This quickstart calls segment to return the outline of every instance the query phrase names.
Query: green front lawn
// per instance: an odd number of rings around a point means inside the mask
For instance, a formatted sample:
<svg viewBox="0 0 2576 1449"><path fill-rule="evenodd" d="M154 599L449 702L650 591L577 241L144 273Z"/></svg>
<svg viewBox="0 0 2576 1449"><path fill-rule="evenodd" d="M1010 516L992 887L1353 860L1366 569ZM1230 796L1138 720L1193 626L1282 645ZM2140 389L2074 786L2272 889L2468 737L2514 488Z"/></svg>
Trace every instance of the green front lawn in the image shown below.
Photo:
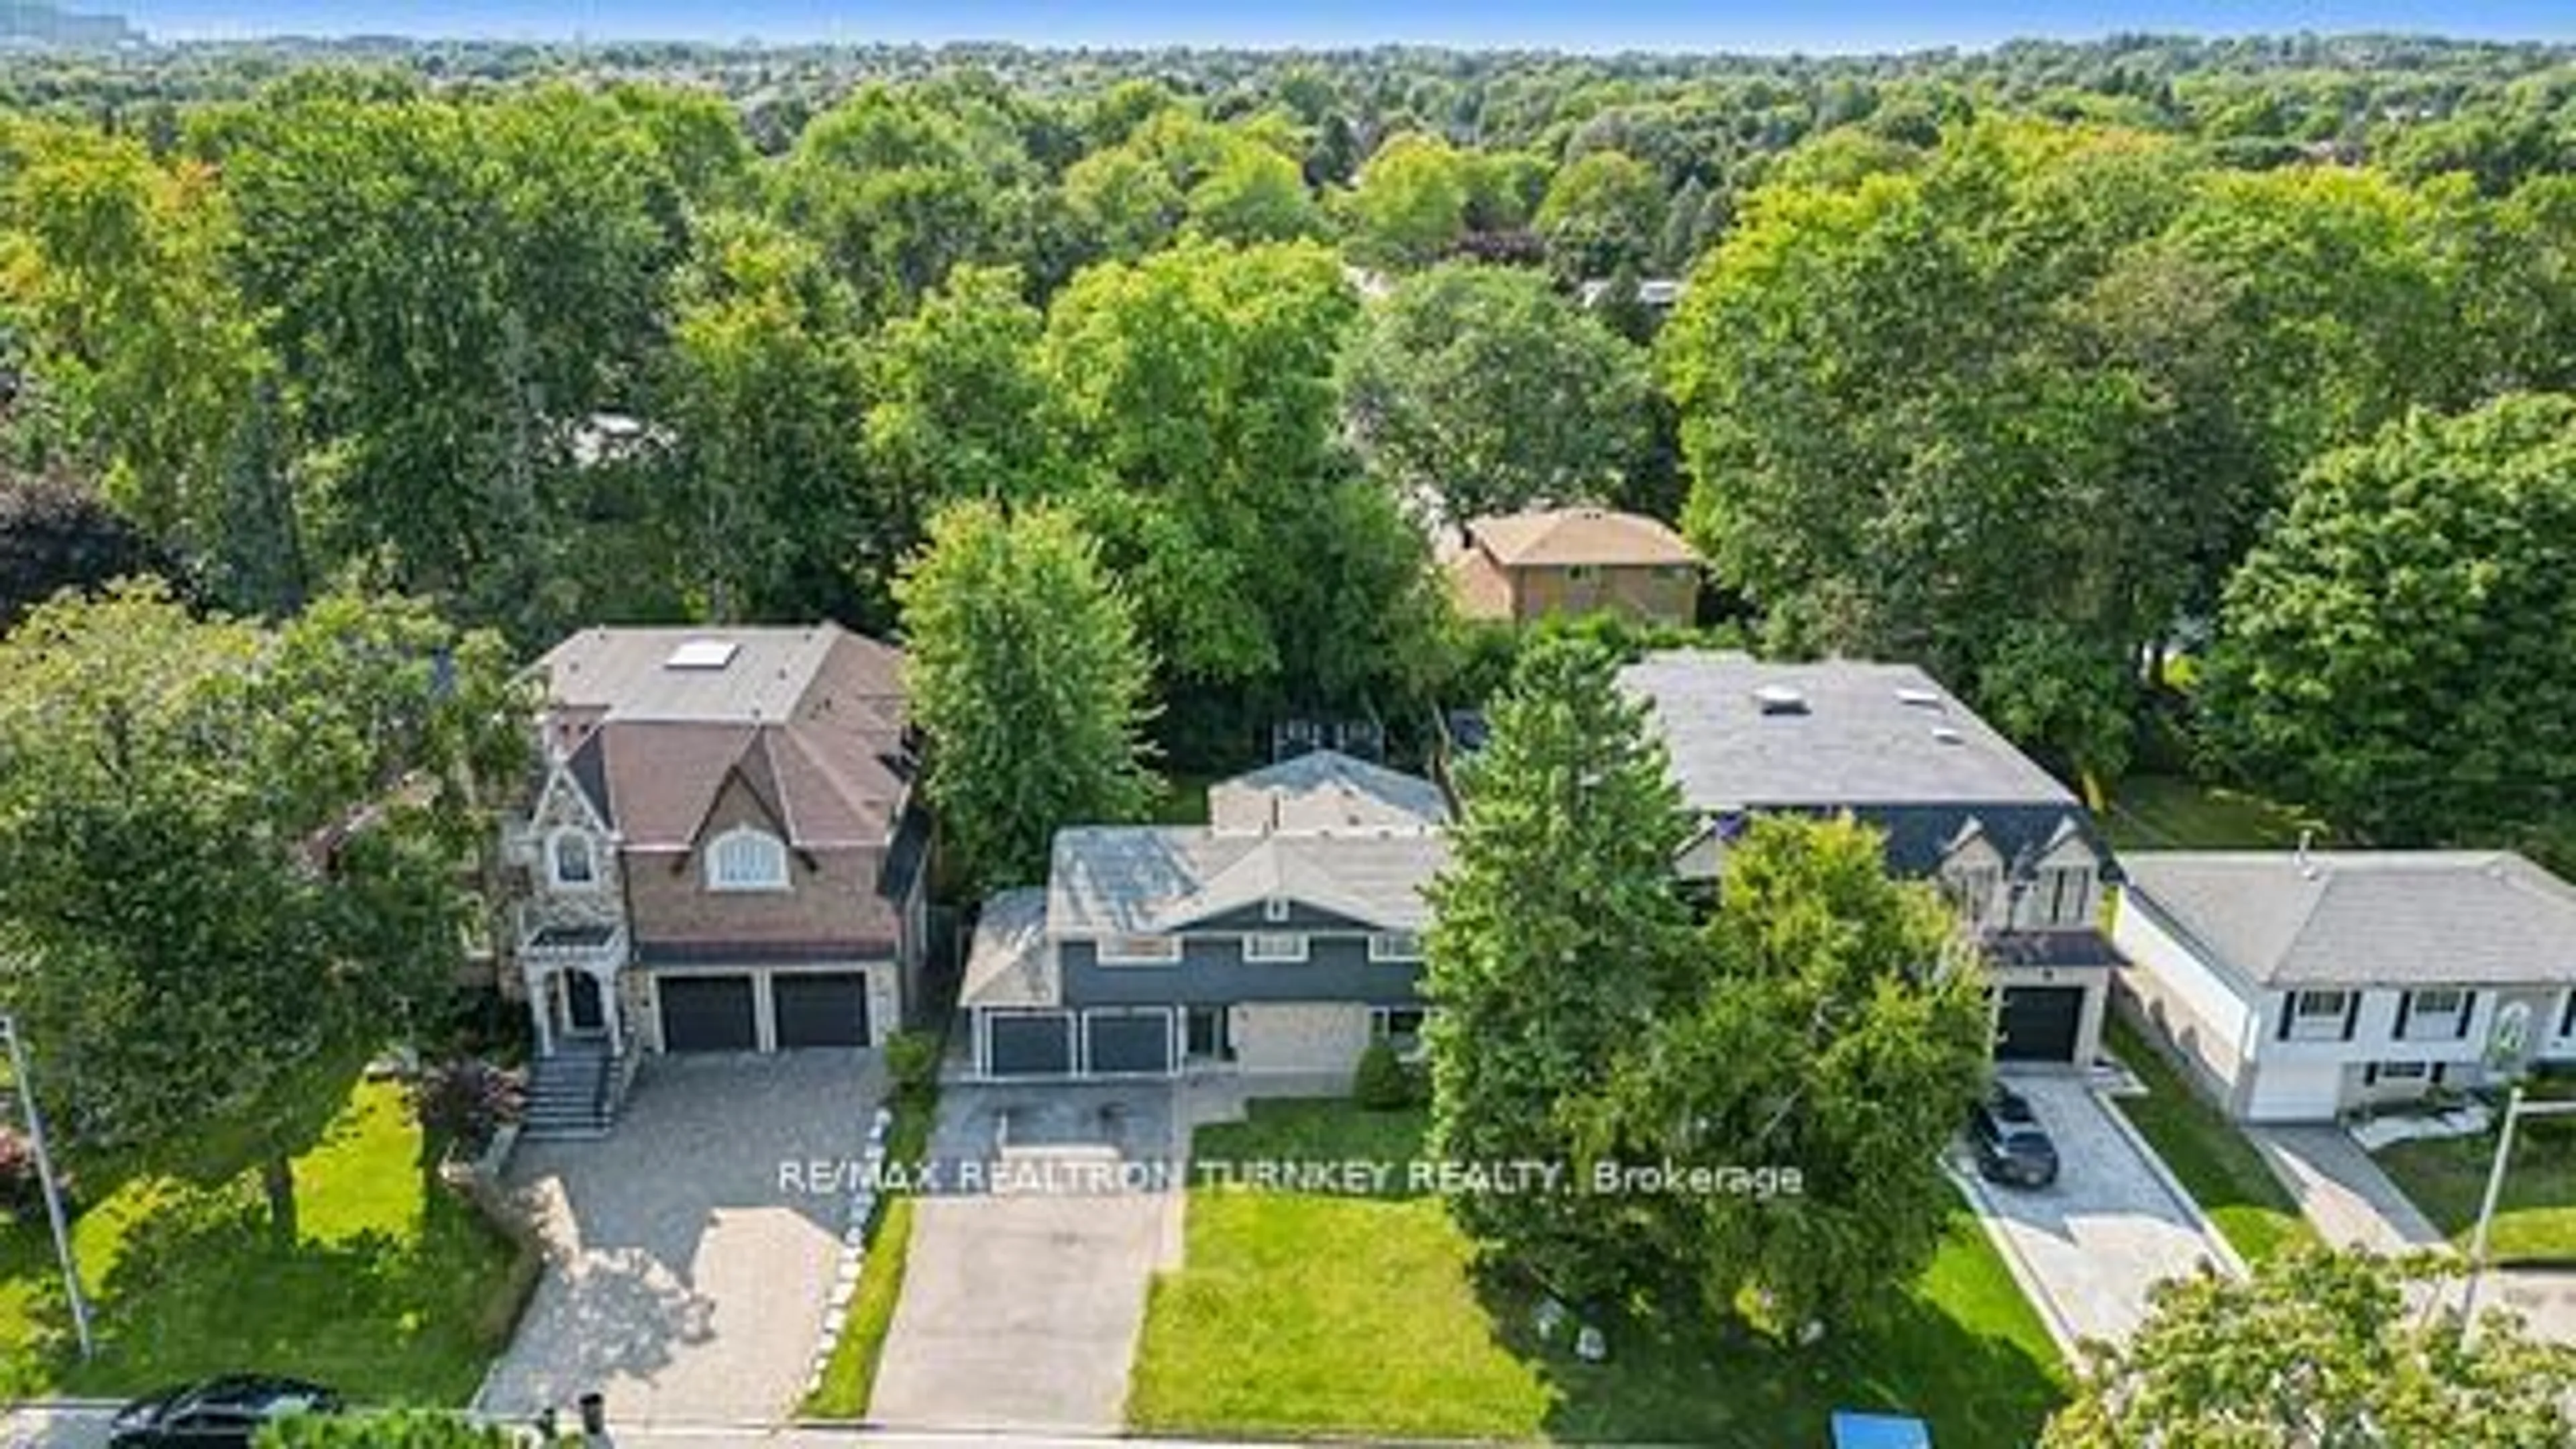
<svg viewBox="0 0 2576 1449"><path fill-rule="evenodd" d="M2321 843L2330 837L2321 822L2294 809L2243 792L2168 776L2137 776L2120 781L2103 824L2114 850L2195 849L2262 849L2295 847L2302 829L2314 829Z"/></svg>
<svg viewBox="0 0 2576 1449"><path fill-rule="evenodd" d="M2576 1131L2568 1122L2527 1122L2517 1130L2517 1141L2490 1238L2490 1256L2497 1262L2576 1264ZM2374 1155L2374 1160L2436 1225L2464 1249L2469 1245L2496 1147L2493 1134L2475 1137L2398 1143Z"/></svg>
<svg viewBox="0 0 2576 1449"><path fill-rule="evenodd" d="M2115 1107L2138 1129L2247 1263L2257 1264L2287 1247L2316 1241L2316 1233L2250 1141L2221 1112L2194 1091L2171 1062L2146 1042L2128 1022L2113 1018L2106 1034L2114 1054L2149 1088L2149 1096L2114 1098Z"/></svg>
<svg viewBox="0 0 2576 1449"><path fill-rule="evenodd" d="M1143 1432L1644 1441L1753 1446L1823 1443L1833 1407L1900 1409L1928 1417L1944 1449L2027 1445L2063 1391L2053 1342L1969 1213L1959 1210L1933 1266L1891 1304L1884 1322L1801 1352L1703 1325L1615 1330L1610 1363L1591 1367L1534 1340L1529 1302L1471 1272L1471 1247L1435 1198L1324 1196L1198 1185L1189 1196L1186 1267L1155 1279L1128 1404L1131 1424ZM1257 1103L1250 1123L1202 1129L1195 1144L1199 1163L1279 1159L1404 1161L1420 1153L1422 1114L1366 1114L1337 1103Z"/></svg>
<svg viewBox="0 0 2576 1449"><path fill-rule="evenodd" d="M315 1147L295 1159L300 1235L290 1247L274 1241L255 1169L224 1175L210 1185L139 1171L108 1182L109 1167L77 1168L94 1203L73 1224L76 1255L93 1302L98 1357L80 1364L44 1216L0 1228L0 1393L123 1395L219 1371L258 1368L311 1376L363 1399L458 1404L469 1398L508 1328L512 1250L469 1206L441 1185L399 1085L341 1081L350 1093Z"/></svg>

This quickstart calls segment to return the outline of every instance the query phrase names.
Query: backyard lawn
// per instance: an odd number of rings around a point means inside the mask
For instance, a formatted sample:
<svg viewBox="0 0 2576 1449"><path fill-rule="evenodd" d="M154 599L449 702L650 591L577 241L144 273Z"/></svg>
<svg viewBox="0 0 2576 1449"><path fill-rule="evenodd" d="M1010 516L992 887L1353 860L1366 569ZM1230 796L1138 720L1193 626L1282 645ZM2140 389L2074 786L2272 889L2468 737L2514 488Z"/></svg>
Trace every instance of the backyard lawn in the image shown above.
<svg viewBox="0 0 2576 1449"><path fill-rule="evenodd" d="M2516 1146L2490 1239L2490 1252L2494 1261L2576 1265L2576 1123L2526 1121L2518 1128ZM2492 1134L2473 1137L2401 1143L2374 1154L2374 1159L2433 1222L2464 1249L2470 1242L2496 1145Z"/></svg>
<svg viewBox="0 0 2576 1449"><path fill-rule="evenodd" d="M2292 809L2246 793L2171 776L2137 776L2120 781L2103 824L2114 850L2163 849L2255 849L2295 847L2302 829L2314 829L2320 844L2331 838L2321 823Z"/></svg>
<svg viewBox="0 0 2576 1449"><path fill-rule="evenodd" d="M75 1221L76 1252L94 1305L98 1358L79 1364L43 1214L0 1231L0 1391L14 1397L53 1392L118 1396L224 1370L265 1369L313 1377L364 1399L459 1405L470 1396L507 1329L511 1250L469 1207L438 1183L399 1085L343 1082L349 1093L316 1146L295 1160L300 1236L290 1248L273 1241L255 1169L210 1186L142 1173L88 1185L99 1196Z"/></svg>
<svg viewBox="0 0 2576 1449"><path fill-rule="evenodd" d="M2137 1128L2248 1264L2260 1263L2285 1247L2316 1240L2315 1231L2249 1140L2226 1117L2188 1086L2172 1063L2148 1044L2127 1021L2113 1018L2106 1037L2115 1055L2150 1089L2147 1097L2114 1097L2114 1105Z"/></svg>
<svg viewBox="0 0 2576 1449"><path fill-rule="evenodd" d="M2063 1391L2057 1356L2044 1328L1965 1209L1957 1213L1936 1262L1875 1327L1793 1353L1729 1331L1613 1327L1610 1362L1585 1366L1562 1347L1536 1344L1527 1300L1479 1283L1470 1270L1470 1247L1434 1198L1307 1195L1200 1186L1190 1192L1186 1266L1154 1281L1128 1409L1132 1426L1147 1432L1686 1442L1731 1446L1823 1444L1833 1407L1903 1409L1929 1418L1944 1449L2027 1445ZM1419 1152L1422 1114L1365 1114L1337 1103L1259 1103L1251 1123L1202 1129L1195 1142L1198 1160L1403 1161Z"/></svg>

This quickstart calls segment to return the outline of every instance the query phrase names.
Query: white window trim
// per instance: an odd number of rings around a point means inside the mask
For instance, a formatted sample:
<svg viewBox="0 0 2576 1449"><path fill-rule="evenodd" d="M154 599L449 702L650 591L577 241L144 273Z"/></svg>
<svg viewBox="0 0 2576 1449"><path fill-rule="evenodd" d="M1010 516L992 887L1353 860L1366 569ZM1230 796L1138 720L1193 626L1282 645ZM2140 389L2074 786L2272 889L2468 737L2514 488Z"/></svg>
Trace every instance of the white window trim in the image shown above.
<svg viewBox="0 0 2576 1449"><path fill-rule="evenodd" d="M1291 916L1290 903L1284 898L1272 897L1264 901L1264 921L1272 923L1286 922Z"/></svg>
<svg viewBox="0 0 2576 1449"><path fill-rule="evenodd" d="M1123 966L1165 966L1178 964L1183 958L1183 944L1179 936L1133 935L1101 937L1095 945L1095 962L1102 965ZM1151 949L1132 949L1144 943L1152 943Z"/></svg>
<svg viewBox="0 0 2576 1449"><path fill-rule="evenodd" d="M769 832L744 824L725 831L709 842L706 850L702 878L707 891L726 893L783 893L792 889L792 871L785 842ZM728 846L745 841L765 843L779 870L774 879L750 880L726 879L720 868Z"/></svg>
<svg viewBox="0 0 2576 1449"><path fill-rule="evenodd" d="M2408 991L2398 1038L2402 1040L2448 1040L2458 1038L2461 1034L2465 1014L2470 1002L2469 992L2462 988L2428 988ZM2447 1008L2428 1008L2421 1003L2426 995L2446 995L2453 999Z"/></svg>
<svg viewBox="0 0 2576 1449"><path fill-rule="evenodd" d="M1411 1047L1400 1054L1403 1060L1419 1060L1427 1051L1427 1029L1437 1009L1426 1005L1411 1007L1372 1006L1368 1008L1369 1041L1394 1043L1395 1035L1392 1029L1392 1015L1398 1011L1419 1011L1420 1024L1413 1036Z"/></svg>
<svg viewBox="0 0 2576 1449"><path fill-rule="evenodd" d="M2090 893L2089 869L2075 866L2049 867L2044 874L2047 889L2043 923L2052 926L2079 926L2087 923L2089 917ZM2062 908L2071 897L2074 908L2071 912Z"/></svg>
<svg viewBox="0 0 2576 1449"><path fill-rule="evenodd" d="M2326 988L2301 989L2294 992L2292 1005L2294 1020L2331 1020L2340 1023L2350 1012L2352 994L2349 990ZM2310 1000L2331 998L2333 1005L2327 1009L2310 1009Z"/></svg>
<svg viewBox="0 0 2576 1449"><path fill-rule="evenodd" d="M599 844L590 834L575 827L563 827L550 832L544 842L545 867L550 886L556 890L587 891L600 889L602 881ZM568 840L580 842L584 848L590 869L589 878L582 880L569 879L560 872L560 848Z"/></svg>
<svg viewBox="0 0 2576 1449"><path fill-rule="evenodd" d="M2432 1064L2424 1061L2384 1061L2377 1064L2377 1081L2428 1081L2432 1073Z"/></svg>
<svg viewBox="0 0 2576 1449"><path fill-rule="evenodd" d="M1276 932L1272 933L1245 933L1241 945L1241 959L1248 964L1294 964L1307 962L1311 957L1311 938L1303 932ZM1264 952L1256 948L1264 941L1293 941L1296 945L1293 953Z"/></svg>
<svg viewBox="0 0 2576 1449"><path fill-rule="evenodd" d="M1420 962L1423 958L1421 938L1419 932L1374 932L1368 939L1368 957L1371 962L1386 964L1407 964Z"/></svg>

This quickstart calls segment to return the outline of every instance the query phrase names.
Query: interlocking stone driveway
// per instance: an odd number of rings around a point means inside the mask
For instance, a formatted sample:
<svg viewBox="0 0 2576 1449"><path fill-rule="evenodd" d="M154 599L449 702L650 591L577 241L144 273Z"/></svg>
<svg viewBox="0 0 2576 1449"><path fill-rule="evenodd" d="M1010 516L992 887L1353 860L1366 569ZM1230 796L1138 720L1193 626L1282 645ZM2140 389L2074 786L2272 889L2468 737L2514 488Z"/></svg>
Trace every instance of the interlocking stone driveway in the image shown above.
<svg viewBox="0 0 2576 1449"><path fill-rule="evenodd" d="M585 1390L604 1392L612 1425L775 1422L792 1410L810 1368L847 1210L847 1198L782 1185L781 1163L854 1162L884 1086L873 1054L810 1051L767 1058L657 1058L645 1066L613 1135L601 1141L531 1144L515 1155L510 1180L543 1204L553 1260L513 1343L487 1381L481 1405L496 1414L523 1415L550 1404L570 1407Z"/></svg>
<svg viewBox="0 0 2576 1449"><path fill-rule="evenodd" d="M1049 1084L1024 1088L954 1085L944 1090L931 1158L944 1186L916 1206L904 1288L876 1379L870 1419L903 1428L1114 1431L1119 1428L1150 1275L1176 1249L1182 1194L1175 1189L1180 1156L1170 1083L1111 1086ZM962 1179L969 1169L984 1173L983 1190Z"/></svg>
<svg viewBox="0 0 2576 1449"><path fill-rule="evenodd" d="M1972 1181L1980 1212L2001 1236L2053 1334L2065 1345L2084 1337L2124 1342L2145 1314L2148 1287L2160 1280L2228 1261L2205 1217L2158 1174L2139 1145L2111 1119L2112 1108L2077 1077L2036 1075L2011 1078L2055 1141L2061 1158L2061 1177L2054 1188L2029 1192Z"/></svg>

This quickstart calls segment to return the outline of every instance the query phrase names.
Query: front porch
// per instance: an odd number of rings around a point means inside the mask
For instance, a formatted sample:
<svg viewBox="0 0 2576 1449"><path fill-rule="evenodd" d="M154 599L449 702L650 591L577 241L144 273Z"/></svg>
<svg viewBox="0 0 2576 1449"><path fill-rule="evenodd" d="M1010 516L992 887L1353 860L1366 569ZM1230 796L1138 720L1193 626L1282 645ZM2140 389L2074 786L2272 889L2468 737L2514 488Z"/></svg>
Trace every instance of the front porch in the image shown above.
<svg viewBox="0 0 2576 1449"><path fill-rule="evenodd" d="M608 1132L638 1059L632 1009L625 990L628 943L623 926L608 924L551 924L526 933L517 950L538 1048L531 1073L526 1125L530 1137L596 1137Z"/></svg>

